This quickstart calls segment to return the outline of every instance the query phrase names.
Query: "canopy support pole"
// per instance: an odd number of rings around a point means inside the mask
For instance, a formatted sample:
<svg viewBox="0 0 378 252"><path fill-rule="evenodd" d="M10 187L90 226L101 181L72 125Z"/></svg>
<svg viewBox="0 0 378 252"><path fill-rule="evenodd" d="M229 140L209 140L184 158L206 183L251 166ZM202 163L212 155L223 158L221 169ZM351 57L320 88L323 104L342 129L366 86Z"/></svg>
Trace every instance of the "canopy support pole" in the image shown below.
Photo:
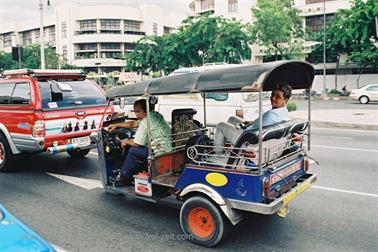
<svg viewBox="0 0 378 252"><path fill-rule="evenodd" d="M259 134L258 138L259 140L258 147L259 145L258 158L258 172L260 176L262 173L262 151L263 153L262 146L262 109L263 111L262 104L263 95L262 91L262 87L261 86L259 93L259 130Z"/></svg>

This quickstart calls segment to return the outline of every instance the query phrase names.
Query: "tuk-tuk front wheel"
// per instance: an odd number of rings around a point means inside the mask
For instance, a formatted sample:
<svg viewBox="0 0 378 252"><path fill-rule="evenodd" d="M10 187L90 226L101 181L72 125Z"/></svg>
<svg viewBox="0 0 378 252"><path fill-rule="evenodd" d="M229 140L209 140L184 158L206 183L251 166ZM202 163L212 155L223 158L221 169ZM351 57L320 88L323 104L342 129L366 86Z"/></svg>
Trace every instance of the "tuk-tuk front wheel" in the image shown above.
<svg viewBox="0 0 378 252"><path fill-rule="evenodd" d="M228 223L226 218L218 207L212 202L204 197L198 196L187 199L182 206L180 213L180 219L181 227L186 236L188 240L203 246L210 247L217 245L222 239L224 235Z"/></svg>

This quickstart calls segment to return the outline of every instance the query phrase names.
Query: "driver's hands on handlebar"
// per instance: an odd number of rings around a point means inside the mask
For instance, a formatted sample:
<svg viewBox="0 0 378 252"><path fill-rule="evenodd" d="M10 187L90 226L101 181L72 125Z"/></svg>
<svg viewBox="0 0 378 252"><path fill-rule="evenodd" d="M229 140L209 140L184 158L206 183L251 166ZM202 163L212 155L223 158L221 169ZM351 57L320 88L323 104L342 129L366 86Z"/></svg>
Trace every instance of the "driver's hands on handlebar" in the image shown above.
<svg viewBox="0 0 378 252"><path fill-rule="evenodd" d="M111 132L117 128L118 128L118 125L116 124L110 124L107 129L108 129L109 132Z"/></svg>

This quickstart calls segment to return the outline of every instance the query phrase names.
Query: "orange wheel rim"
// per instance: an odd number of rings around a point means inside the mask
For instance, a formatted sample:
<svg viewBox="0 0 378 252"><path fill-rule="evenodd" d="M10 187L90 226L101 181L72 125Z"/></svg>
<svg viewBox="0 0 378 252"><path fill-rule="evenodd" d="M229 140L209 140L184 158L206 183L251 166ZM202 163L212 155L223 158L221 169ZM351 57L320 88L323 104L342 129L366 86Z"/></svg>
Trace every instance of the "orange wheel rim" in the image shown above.
<svg viewBox="0 0 378 252"><path fill-rule="evenodd" d="M207 238L211 236L215 229L215 226L214 221L209 211L204 208L200 207L198 207L191 210L188 216L188 221L189 227L193 233L195 235L201 238Z"/></svg>

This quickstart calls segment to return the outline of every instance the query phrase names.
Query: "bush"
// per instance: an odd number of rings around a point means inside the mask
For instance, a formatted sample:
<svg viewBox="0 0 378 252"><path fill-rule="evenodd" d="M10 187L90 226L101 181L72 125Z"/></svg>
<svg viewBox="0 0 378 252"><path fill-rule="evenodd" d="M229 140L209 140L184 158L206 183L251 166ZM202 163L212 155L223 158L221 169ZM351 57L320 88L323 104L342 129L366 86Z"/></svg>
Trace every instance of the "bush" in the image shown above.
<svg viewBox="0 0 378 252"><path fill-rule="evenodd" d="M333 95L337 96L342 95L342 92L336 89L333 89L328 92L329 95Z"/></svg>
<svg viewBox="0 0 378 252"><path fill-rule="evenodd" d="M296 103L292 102L288 102L287 104L287 108L289 112L297 110L297 106Z"/></svg>

